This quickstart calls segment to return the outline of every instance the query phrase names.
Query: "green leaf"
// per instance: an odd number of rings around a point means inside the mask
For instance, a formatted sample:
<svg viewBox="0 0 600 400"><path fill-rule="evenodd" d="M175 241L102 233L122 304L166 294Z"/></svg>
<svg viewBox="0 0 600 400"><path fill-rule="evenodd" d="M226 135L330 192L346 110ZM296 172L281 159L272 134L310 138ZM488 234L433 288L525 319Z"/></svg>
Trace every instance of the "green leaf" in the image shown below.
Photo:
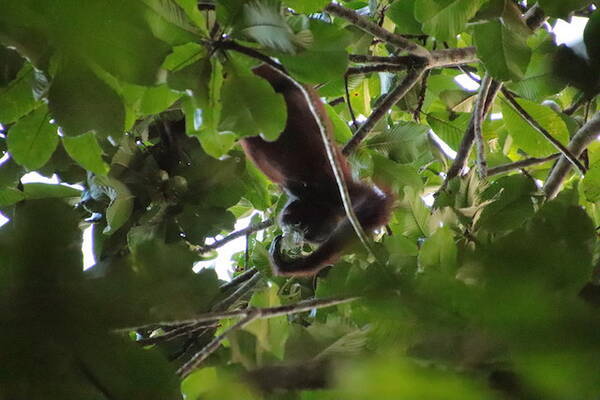
<svg viewBox="0 0 600 400"><path fill-rule="evenodd" d="M600 36L600 11L596 10L590 17L587 24L585 28L583 37L586 48L587 53L590 58L591 63L596 68L600 67L600 44L598 39Z"/></svg>
<svg viewBox="0 0 600 400"><path fill-rule="evenodd" d="M422 31L432 36L441 41L453 39L457 34L464 30L466 23L474 16L481 6L487 0L416 0L415 7L415 18L422 23Z"/></svg>
<svg viewBox="0 0 600 400"><path fill-rule="evenodd" d="M25 194L28 199L60 198L81 197L81 190L64 185L56 184L34 183L28 183L23 185L23 189Z"/></svg>
<svg viewBox="0 0 600 400"><path fill-rule="evenodd" d="M188 15L176 0L142 0L153 12L146 13L146 19L153 33L160 39L172 45L178 45L198 40L200 32L190 19Z"/></svg>
<svg viewBox="0 0 600 400"><path fill-rule="evenodd" d="M430 237L426 239L419 252L418 260L420 269L424 272L435 274L435 271L444 273L452 276L456 273L458 252L456 244L454 240L454 235L451 229L447 227L441 227L434 232Z"/></svg>
<svg viewBox="0 0 600 400"><path fill-rule="evenodd" d="M8 187L10 188L0 188L0 207L6 207L14 204L22 200L26 197L24 193L18 189Z"/></svg>
<svg viewBox="0 0 600 400"><path fill-rule="evenodd" d="M367 148L383 151L388 154L391 159L399 163L404 164L412 163L419 167L432 161L433 156L430 150L428 136L429 126L409 122L399 122L382 133L367 142Z"/></svg>
<svg viewBox="0 0 600 400"><path fill-rule="evenodd" d="M322 83L337 79L345 73L348 63L348 59L345 47L350 43L350 36L347 31L343 30L332 24L329 24L319 20L313 19L310 22L310 30L314 39L309 47L292 56L284 54L280 55L279 58L290 74L302 82L311 83Z"/></svg>
<svg viewBox="0 0 600 400"><path fill-rule="evenodd" d="M401 192L402 188L409 187L419 190L423 187L423 182L417 171L413 166L405 164L400 164L386 158L378 154L374 153L372 156L374 163L374 176L386 187L395 193Z"/></svg>
<svg viewBox="0 0 600 400"><path fill-rule="evenodd" d="M237 29L240 33L253 39L262 45L269 48L293 54L296 50L293 32L282 15L279 10L279 5L275 2L263 0L256 0L243 5L243 22Z"/></svg>
<svg viewBox="0 0 600 400"><path fill-rule="evenodd" d="M62 128L65 134L73 136L93 131L102 136L112 135L119 138L124 129L125 117L125 110L122 100L113 89L95 75L91 70L79 65L71 64L60 71L54 79L48 97L50 111Z"/></svg>
<svg viewBox="0 0 600 400"><path fill-rule="evenodd" d="M524 151L529 155L535 157L544 157L556 151L555 147L546 139L532 127L504 100L501 105L503 115L505 124L510 134L514 141L514 145ZM515 100L544 128L557 140L566 145L569 139L569 132L565 123L561 117L553 110L549 107L543 106L524 99Z"/></svg>
<svg viewBox="0 0 600 400"><path fill-rule="evenodd" d="M459 148L463 136L468 126L470 118L470 113L461 113L457 115L452 115L453 119L450 120L451 115L449 113L435 112L427 115L427 122L438 136L455 151Z"/></svg>
<svg viewBox="0 0 600 400"><path fill-rule="evenodd" d="M170 73L168 77L168 85L173 89L180 91L190 91L200 102L199 107L207 107L206 103L208 96L213 94L210 90L211 84L211 80L215 79L214 75L222 70L220 68L213 72L212 64L217 65L217 60L206 58L203 58L191 64Z"/></svg>
<svg viewBox="0 0 600 400"><path fill-rule="evenodd" d="M512 176L503 177L493 182L482 194L482 200L495 200L490 204L484 208L477 223L477 227L493 232L507 231L518 228L525 221L533 215L534 211L532 196L536 193L537 188L530 178L520 175L510 175Z"/></svg>
<svg viewBox="0 0 600 400"><path fill-rule="evenodd" d="M49 160L57 146L59 139L56 126L49 123L50 116L46 107L42 107L20 120L13 126L9 129L7 142L9 151L16 162L31 170L37 169L41 167Z"/></svg>
<svg viewBox="0 0 600 400"><path fill-rule="evenodd" d="M285 316L266 319L260 319L250 324L243 329L255 335L257 340L258 351L268 351L275 355L278 359L283 359L286 341L288 336L288 324ZM279 288L274 284L268 288L254 293L250 301L250 306L260 308L275 307L281 305L279 297L277 293Z"/></svg>
<svg viewBox="0 0 600 400"><path fill-rule="evenodd" d="M474 32L474 39L477 50L477 54L484 64L486 68L493 77L501 81L518 80L524 76L530 58L531 52L526 42L527 36L520 31L507 26L500 20L495 20L480 24L476 24Z"/></svg>
<svg viewBox="0 0 600 400"><path fill-rule="evenodd" d="M561 18L567 20L572 12L579 9L583 8L587 5L591 4L592 0L540 0L539 2L541 7L546 15L553 17Z"/></svg>
<svg viewBox="0 0 600 400"><path fill-rule="evenodd" d="M600 163L596 163L586 172L585 176L582 181L583 189L586 199L590 202L596 202L600 201Z"/></svg>
<svg viewBox="0 0 600 400"><path fill-rule="evenodd" d="M97 175L105 175L109 172L109 167L102 158L102 149L98 143L96 136L91 132L89 132L78 136L68 137L66 136L62 138L65 149L71 158L84 168L92 172Z"/></svg>
<svg viewBox="0 0 600 400"><path fill-rule="evenodd" d="M223 83L222 96L223 109L220 127L220 131L232 131L242 136L255 136L259 134L267 140L275 140L284 129L286 120L285 103L283 97L275 93L270 84L261 78L236 70L230 69Z"/></svg>
<svg viewBox="0 0 600 400"><path fill-rule="evenodd" d="M32 66L26 63L20 70L15 78L9 82L7 86L0 88L0 123L4 124L8 124L16 121L36 108L40 104L35 100L32 88L34 73Z"/></svg>
<svg viewBox="0 0 600 400"><path fill-rule="evenodd" d="M20 167L11 157L0 164L0 188L7 187L16 187L19 182L21 177L25 172L24 168Z"/></svg>
<svg viewBox="0 0 600 400"><path fill-rule="evenodd" d="M144 92L140 99L139 110L142 116L157 114L167 109L175 103L175 102L183 95L172 90L165 84L157 86L145 88Z"/></svg>
<svg viewBox="0 0 600 400"><path fill-rule="evenodd" d="M533 101L540 101L558 92L564 88L564 83L560 81L553 71L553 60L556 47L550 34L544 30L537 30L534 36L529 39L530 45L533 39L539 43L534 47L526 72L522 79L509 85L510 89L515 91L521 96Z"/></svg>
<svg viewBox="0 0 600 400"><path fill-rule="evenodd" d="M404 0L395 2L387 9L386 16L396 24L397 30L402 34L422 35L421 24L415 18L415 8L417 0Z"/></svg>
<svg viewBox="0 0 600 400"><path fill-rule="evenodd" d="M110 177L95 175L92 180L93 185L96 186L109 197L110 203L106 211L106 215L107 225L103 231L104 235L111 235L124 225L129 218L133 210L133 205L134 197L127 186L118 180Z"/></svg>

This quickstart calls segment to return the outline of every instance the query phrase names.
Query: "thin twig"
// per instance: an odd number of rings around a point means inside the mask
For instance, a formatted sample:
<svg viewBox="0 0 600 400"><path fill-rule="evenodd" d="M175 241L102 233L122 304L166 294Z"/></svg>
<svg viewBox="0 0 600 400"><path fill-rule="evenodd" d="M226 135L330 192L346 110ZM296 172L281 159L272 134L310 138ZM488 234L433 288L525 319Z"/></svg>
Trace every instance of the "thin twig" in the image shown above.
<svg viewBox="0 0 600 400"><path fill-rule="evenodd" d="M476 160L477 170L480 177L483 178L487 176L487 164L485 156L485 145L482 126L484 118L484 113L485 103L489 92L492 79L488 72L486 73L482 80L472 115L472 120L475 146L476 150Z"/></svg>
<svg viewBox="0 0 600 400"><path fill-rule="evenodd" d="M581 127L573 137L568 145L569 152L578 158L588 146L600 136L600 112L598 112L585 124ZM552 170L544 185L543 190L548 198L554 198L558 192L571 167L569 161L563 156L558 161Z"/></svg>
<svg viewBox="0 0 600 400"><path fill-rule="evenodd" d="M347 73L344 77L344 84L346 100L347 107L352 121L352 125L355 129L357 127L357 123L351 101L348 82L348 76Z"/></svg>
<svg viewBox="0 0 600 400"><path fill-rule="evenodd" d="M313 309L325 308L354 301L358 298L356 297L351 298L315 299L303 301L297 303L275 307L259 309L261 312L261 318L269 318L309 311ZM195 318L182 320L166 321L162 321L135 327L118 328L114 332L125 332L149 329L159 326L179 326L184 324L188 324L204 322L208 322L212 323L221 319L236 318L245 316L249 313L247 308L242 310L235 310L202 314Z"/></svg>
<svg viewBox="0 0 600 400"><path fill-rule="evenodd" d="M588 99L585 95L582 94L572 105L567 108L563 110L563 113L567 115L571 115L577 111Z"/></svg>
<svg viewBox="0 0 600 400"><path fill-rule="evenodd" d="M211 328L215 328L219 326L218 322L214 322L210 323L203 322L191 324L187 324L173 329L161 335L136 340L136 344L137 343L143 346L153 345L170 341L179 338L179 337L192 335L196 333L201 330L205 330Z"/></svg>
<svg viewBox="0 0 600 400"><path fill-rule="evenodd" d="M585 166L561 143L555 138L543 127L518 103L510 92L503 87L502 93L517 113L532 127L539 133L542 135L560 152L575 166L579 169L582 174L585 174L586 170Z"/></svg>
<svg viewBox="0 0 600 400"><path fill-rule="evenodd" d="M383 118L392 107L412 88L421 77L426 69L422 67L410 70L402 82L395 88L388 93L379 105L370 115L364 123L363 123L344 147L342 151L344 155L350 154L370 132L381 118Z"/></svg>
<svg viewBox="0 0 600 400"><path fill-rule="evenodd" d="M258 318L258 314L250 312L243 318L217 336L176 371L176 374L182 378L184 378L188 375L209 356L220 347L221 342L225 339L228 334L234 331L242 328L251 322Z"/></svg>
<svg viewBox="0 0 600 400"><path fill-rule="evenodd" d="M251 225L247 227L237 231L233 232L222 239L218 240L213 243L208 245L194 246L197 251L202 253L214 250L237 238L257 232L266 228L274 224L272 219L268 219L257 224Z"/></svg>
<svg viewBox="0 0 600 400"><path fill-rule="evenodd" d="M188 375L209 356L220 347L221 342L225 339L228 334L243 327L252 322L259 319L264 319L304 312L314 309L329 307L346 303L356 300L358 298L337 299L327 299L323 300L315 299L294 304L276 307L266 308L249 308L232 312L217 314L207 314L202 318L197 321L206 320L210 320L235 317L241 317L243 318L216 337L196 354L176 372L181 377L185 377ZM226 314L228 317L221 317Z"/></svg>
<svg viewBox="0 0 600 400"><path fill-rule="evenodd" d="M334 3L330 3L325 7L324 11L346 20L350 22L357 27L395 47L400 50L404 50L414 55L425 57L429 57L429 51L423 47L414 43L399 35L390 32L382 28L368 19L358 14L353 10Z"/></svg>
<svg viewBox="0 0 600 400"><path fill-rule="evenodd" d="M249 269L238 275L225 284L221 285L219 289L222 291L225 291L242 283L248 280L258 272L256 268L255 269L254 267Z"/></svg>
<svg viewBox="0 0 600 400"><path fill-rule="evenodd" d="M454 160L446 175L446 178L439 191L444 190L450 180L458 176L465 167L474 141L474 133L473 124L470 123L464 135ZM493 81L489 89L483 113L484 119L489 111L502 84L501 82Z"/></svg>
<svg viewBox="0 0 600 400"><path fill-rule="evenodd" d="M239 286L234 292L224 299L218 302L212 309L218 311L222 310L226 310L232 306L237 301L242 298L254 288L261 278L260 273L255 273L252 277Z"/></svg>
<svg viewBox="0 0 600 400"><path fill-rule="evenodd" d="M275 68L280 71L285 71L284 67L269 57L252 48L241 45L234 41L230 40L222 40L214 43L215 47L222 49L229 50L233 50L246 55L250 57L261 61Z"/></svg>
<svg viewBox="0 0 600 400"><path fill-rule="evenodd" d="M487 175L490 176L528 167L545 163L556 159L562 155L559 153L555 153L549 156L541 158L536 158L534 157L521 160L511 163L500 165L489 169Z"/></svg>

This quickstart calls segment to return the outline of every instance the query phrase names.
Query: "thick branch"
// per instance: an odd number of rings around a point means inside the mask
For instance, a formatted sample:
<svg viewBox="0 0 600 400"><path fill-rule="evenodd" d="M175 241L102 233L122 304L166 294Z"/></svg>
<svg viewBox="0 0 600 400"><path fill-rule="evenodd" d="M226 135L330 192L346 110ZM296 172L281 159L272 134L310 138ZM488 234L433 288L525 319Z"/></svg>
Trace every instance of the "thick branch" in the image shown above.
<svg viewBox="0 0 600 400"><path fill-rule="evenodd" d="M375 110L371 114L366 121L362 124L348 143L343 147L343 154L347 155L351 153L370 132L381 118L383 118L392 107L412 88L421 77L425 70L424 68L418 68L410 71L399 85L387 94L383 100Z"/></svg>
<svg viewBox="0 0 600 400"><path fill-rule="evenodd" d="M467 47L463 48L455 48L432 51L428 57L417 56L413 55L401 56L382 56L362 55L352 54L348 56L351 62L368 64L370 63L390 64L408 66L417 66L426 64L427 68L433 68L454 66L468 64L478 62L475 47Z"/></svg>
<svg viewBox="0 0 600 400"><path fill-rule="evenodd" d="M380 26L361 16L354 11L350 9L334 3L331 3L325 7L324 11L328 12L336 16L344 19L350 22L354 25L376 37L381 39L400 50L407 51L414 55L425 57L429 57L429 51L423 47L412 42L399 35L390 32L380 27Z"/></svg>
<svg viewBox="0 0 600 400"><path fill-rule="evenodd" d="M409 67L405 65L383 64L374 64L368 65L355 67L351 67L347 68L346 72L346 76L361 74L366 74L376 72L398 72L406 70Z"/></svg>
<svg viewBox="0 0 600 400"><path fill-rule="evenodd" d="M556 153L549 156L542 158L529 158L511 163L500 165L496 167L489 169L487 175L490 176L499 174L511 171L545 163L557 159L562 154Z"/></svg>
<svg viewBox="0 0 600 400"><path fill-rule="evenodd" d="M446 67L474 63L479 61L477 57L475 47L465 47L463 48L452 48L433 51L430 53L428 68L433 68Z"/></svg>
<svg viewBox="0 0 600 400"><path fill-rule="evenodd" d="M579 129L577 133L573 137L567 147L570 153L579 158L582 153L593 141L597 139L600 134L600 111L595 116ZM558 192L571 167L570 162L563 156L558 161L545 183L543 189L548 198L554 198Z"/></svg>
<svg viewBox="0 0 600 400"><path fill-rule="evenodd" d="M222 239L218 240L211 244L201 246L197 246L197 251L202 253L210 251L218 248L233 240L256 232L264 229L274 224L272 219L268 219L266 220L254 225L250 225L247 227L237 231L233 232Z"/></svg>
<svg viewBox="0 0 600 400"><path fill-rule="evenodd" d="M582 174L585 174L586 169L577 158L577 157L570 152L566 147L555 138L544 128L522 107L521 107L508 90L502 89L502 93L511 105L524 120L539 133L543 135L558 151L580 170Z"/></svg>

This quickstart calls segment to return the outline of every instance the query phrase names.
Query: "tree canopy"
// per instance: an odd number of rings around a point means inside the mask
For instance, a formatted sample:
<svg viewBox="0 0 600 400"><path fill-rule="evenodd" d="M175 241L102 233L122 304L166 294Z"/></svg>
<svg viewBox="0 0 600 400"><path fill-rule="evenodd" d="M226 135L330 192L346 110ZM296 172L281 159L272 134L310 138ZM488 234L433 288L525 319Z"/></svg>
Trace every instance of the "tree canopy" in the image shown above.
<svg viewBox="0 0 600 400"><path fill-rule="evenodd" d="M4 0L0 14L0 209L8 221L0 228L0 399L342 399L588 399L600 396L600 244L600 13L597 2L586 0L386 0L330 2L326 0ZM344 149L356 178L381 185L396 196L392 218L366 249L356 244L332 267L311 278L285 278L272 275L268 254L269 244L282 230L273 222L287 199L244 155L238 140L252 135L275 141L286 124L284 100L251 69L264 62L280 65L294 80L315 88L334 127L333 138ZM192 269L200 261L214 260L221 245L236 237L246 237L246 249L232 255L235 270L231 281L220 280L213 268ZM582 40L572 46L557 45L552 29L559 20L577 16L588 18ZM82 239L86 228L92 238L93 267L83 271ZM53 183L31 182L22 178L31 171L53 179ZM235 221L251 216L247 229L234 230Z"/></svg>

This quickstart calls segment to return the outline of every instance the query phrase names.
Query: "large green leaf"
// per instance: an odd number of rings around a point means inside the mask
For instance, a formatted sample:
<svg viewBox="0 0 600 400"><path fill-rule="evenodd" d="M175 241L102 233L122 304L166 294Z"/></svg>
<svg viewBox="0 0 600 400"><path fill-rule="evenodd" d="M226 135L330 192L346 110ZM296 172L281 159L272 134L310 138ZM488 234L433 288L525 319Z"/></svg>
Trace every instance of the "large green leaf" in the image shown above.
<svg viewBox="0 0 600 400"><path fill-rule="evenodd" d="M573 11L578 10L593 2L590 0L540 0L539 2L541 7L546 15L560 18L567 19Z"/></svg>
<svg viewBox="0 0 600 400"><path fill-rule="evenodd" d="M118 138L122 133L124 128L125 112L121 97L105 82L99 78L89 69L81 65L72 64L60 70L53 80L48 97L50 111L66 135L74 136L94 130L98 135L107 136L112 135Z"/></svg>
<svg viewBox="0 0 600 400"><path fill-rule="evenodd" d="M23 185L23 191L28 199L62 198L73 198L80 197L81 194L81 190L64 185L57 184L35 183L28 183Z"/></svg>
<svg viewBox="0 0 600 400"><path fill-rule="evenodd" d="M591 64L597 68L600 67L600 44L598 39L600 36L600 11L596 10L590 17L584 31L584 42L586 46L586 51L590 58Z"/></svg>
<svg viewBox="0 0 600 400"><path fill-rule="evenodd" d="M278 3L264 0L256 0L243 5L243 21L238 25L237 30L242 34L251 38L262 45L269 48L287 53L295 53L296 49L293 32L280 12Z"/></svg>
<svg viewBox="0 0 600 400"><path fill-rule="evenodd" d="M546 156L556 151L555 147L537 131L532 127L504 100L501 105L505 124L510 134L514 141L514 145L526 152L529 156L540 157ZM536 121L550 133L557 140L566 145L569 139L569 132L563 119L553 110L549 107L543 106L524 99L518 99L517 101L528 113Z"/></svg>
<svg viewBox="0 0 600 400"><path fill-rule="evenodd" d="M165 22L148 24L155 12L141 2L123 2L119 0L93 0L82 3L76 0L63 0L58 8L52 3L42 3L32 0L9 1L0 17L0 31L24 54L33 59L44 59L51 55L51 51L59 51L70 62L73 58L82 59L90 65L97 65L117 77L129 82L141 84L155 84L161 64L169 49L166 43L156 38L155 34L167 29L169 24Z"/></svg>
<svg viewBox="0 0 600 400"><path fill-rule="evenodd" d="M56 126L50 123L50 116L46 107L42 107L17 122L8 132L8 148L15 161L27 168L33 170L40 168L49 160L59 141L59 139Z"/></svg>
<svg viewBox="0 0 600 400"><path fill-rule="evenodd" d="M31 65L26 64L11 81L7 83L6 87L0 87L0 123L7 124L17 121L17 120L31 111L40 104L35 100L32 88L34 77L34 72Z"/></svg>
<svg viewBox="0 0 600 400"><path fill-rule="evenodd" d="M493 232L497 232L506 231L517 228L523 224L523 222L533 215L534 209L532 198L537 189L534 183L529 178L519 175L512 175L514 176L503 177L492 183L488 189L482 193L482 199L493 201L488 206L484 208L478 221L478 227Z"/></svg>
<svg viewBox="0 0 600 400"><path fill-rule="evenodd" d="M447 227L441 227L434 232L430 237L426 239L419 252L418 260L420 269L424 272L431 274L442 273L451 275L455 273L457 266L457 258L458 250L454 240L454 235L451 229Z"/></svg>
<svg viewBox="0 0 600 400"><path fill-rule="evenodd" d="M551 95L560 91L565 86L552 70L554 53L556 51L556 47L550 34L544 30L538 30L532 38L530 38L529 43L533 47L533 51L524 75L521 80L510 84L509 88L515 91L521 96L534 101L540 101Z"/></svg>
<svg viewBox="0 0 600 400"><path fill-rule="evenodd" d="M450 115L447 113L436 112L434 113L430 113L427 117L427 122L438 136L455 151L459 148L463 136L468 126L470 118L470 114L466 113L460 113L451 120L449 119Z"/></svg>
<svg viewBox="0 0 600 400"><path fill-rule="evenodd" d="M583 188L584 193L586 198L589 202L596 202L600 201L600 162L592 166L587 172L582 182Z"/></svg>
<svg viewBox="0 0 600 400"><path fill-rule="evenodd" d="M513 80L518 80L522 78L526 70L530 57L530 50L526 42L527 37L523 33L508 27L500 20L495 20L481 24L475 25L474 36L478 55L492 76L497 79L502 81Z"/></svg>
<svg viewBox="0 0 600 400"><path fill-rule="evenodd" d="M487 0L416 0L415 7L415 18L422 23L422 29L425 33L433 36L440 41L449 40L453 38L464 29L466 23L474 16L481 6Z"/></svg>
<svg viewBox="0 0 600 400"><path fill-rule="evenodd" d="M97 141L96 137L91 131L82 135L70 137L66 136L62 138L65 149L71 158L84 168L98 175L107 175L109 167L102 159L102 150Z"/></svg>
<svg viewBox="0 0 600 400"><path fill-rule="evenodd" d="M311 44L307 48L300 51L294 56L283 54L279 57L281 61L291 74L299 80L303 82L312 83L322 83L336 79L343 75L348 65L347 55L345 48L350 40L349 34L345 31L332 24L329 24L319 20L310 20L310 30L314 39Z"/></svg>
<svg viewBox="0 0 600 400"><path fill-rule="evenodd" d="M399 32L403 34L410 34L419 35L423 34L420 23L415 18L415 7L417 0L404 0L394 2L387 10L386 14L396 25Z"/></svg>

